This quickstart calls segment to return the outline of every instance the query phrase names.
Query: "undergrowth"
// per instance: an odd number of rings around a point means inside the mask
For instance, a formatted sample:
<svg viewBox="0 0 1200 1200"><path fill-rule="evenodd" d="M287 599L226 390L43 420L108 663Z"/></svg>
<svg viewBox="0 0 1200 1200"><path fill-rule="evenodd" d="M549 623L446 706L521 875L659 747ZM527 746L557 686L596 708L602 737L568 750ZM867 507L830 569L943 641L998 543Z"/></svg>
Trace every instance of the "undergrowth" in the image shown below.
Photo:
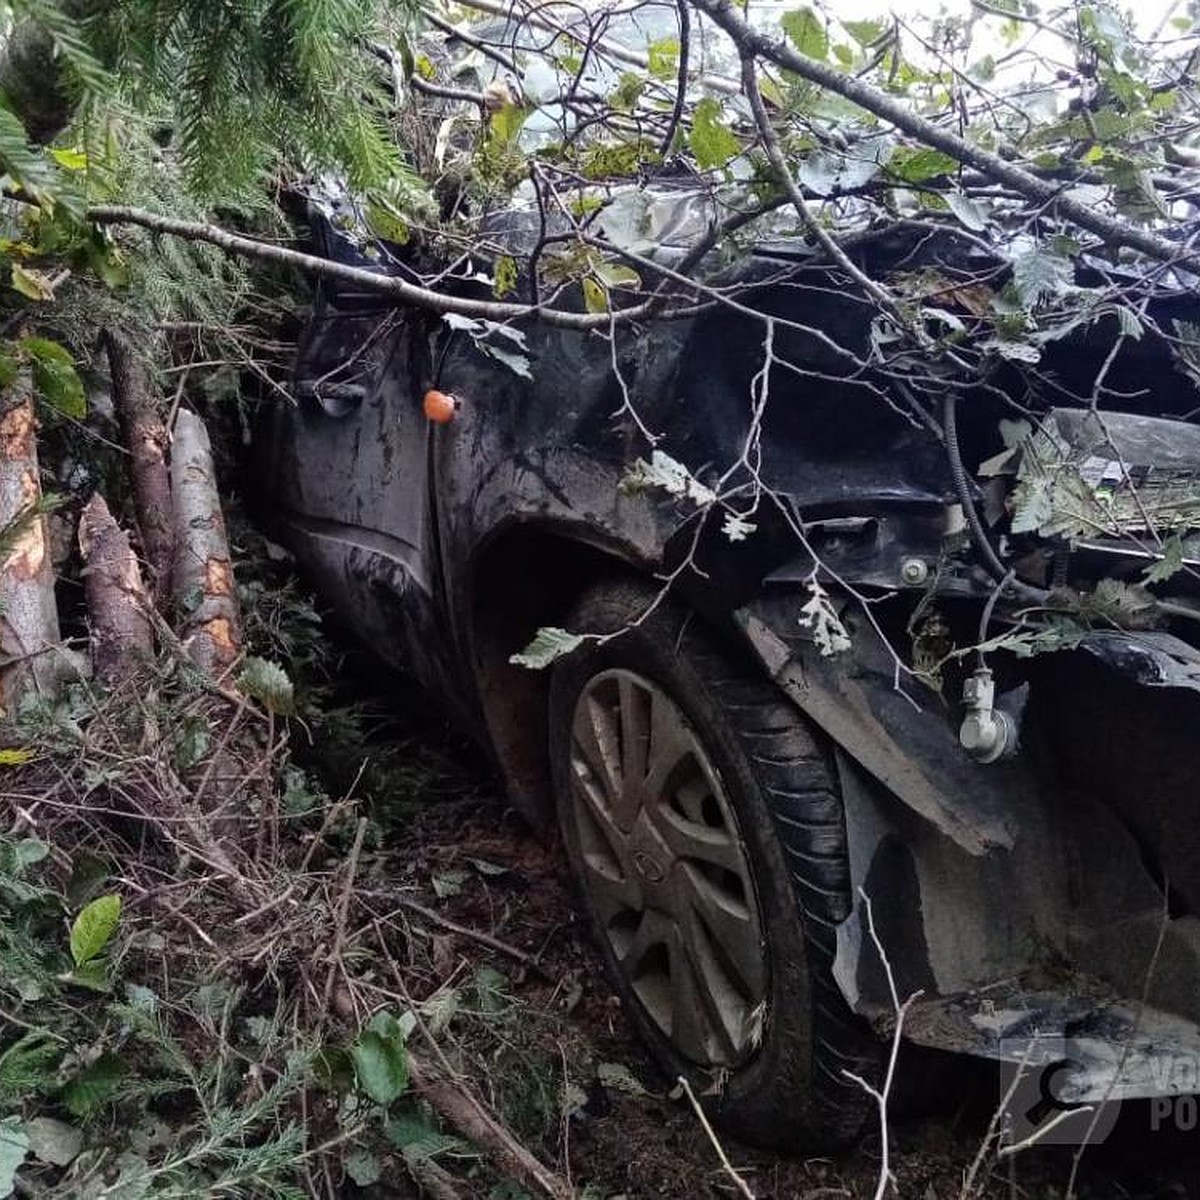
<svg viewBox="0 0 1200 1200"><path fill-rule="evenodd" d="M218 694L172 653L119 694L99 695L80 683L54 704L33 704L23 713L21 749L7 751L0 775L5 821L0 833L0 1193L52 1198L396 1196L421 1194L515 1199L528 1194L446 1123L413 1082L419 1055L431 1056L439 1078L479 1093L533 1147L554 1136L564 1111L563 1067L532 1047L531 1016L509 997L506 976L493 966L432 962L446 951L405 901L419 881L439 899L464 887L464 876L503 869L483 861L437 869L415 881L403 825L423 804L459 786L428 750L417 756L380 738L380 702L354 705L335 682L343 663L309 598L280 569L242 580L250 647L237 690ZM235 804L252 813L248 830L231 817L210 837L192 821L219 758Z"/></svg>

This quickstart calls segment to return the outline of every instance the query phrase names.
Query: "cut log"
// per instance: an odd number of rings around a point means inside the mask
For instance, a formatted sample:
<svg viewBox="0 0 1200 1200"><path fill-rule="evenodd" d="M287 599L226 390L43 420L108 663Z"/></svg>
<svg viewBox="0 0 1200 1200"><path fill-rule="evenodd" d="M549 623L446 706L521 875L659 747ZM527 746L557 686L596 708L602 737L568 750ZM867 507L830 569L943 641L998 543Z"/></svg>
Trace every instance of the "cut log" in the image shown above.
<svg viewBox="0 0 1200 1200"><path fill-rule="evenodd" d="M149 574L156 606L165 613L171 593L170 579L174 546L171 487L166 457L168 440L166 428L155 406L146 370L128 340L116 331L106 329L104 339L110 367L113 402L122 433L123 442L130 455L130 476L134 493L136 528Z"/></svg>
<svg viewBox="0 0 1200 1200"><path fill-rule="evenodd" d="M84 583L95 677L104 686L112 687L130 678L153 655L153 637L149 611L150 599L143 584L137 561L126 535L113 518L103 497L96 493L84 508L79 525L79 543L84 562Z"/></svg>
<svg viewBox="0 0 1200 1200"><path fill-rule="evenodd" d="M29 382L22 377L0 397L0 718L11 716L27 693L52 691L62 671L56 655L60 639L47 527L41 491L36 442L37 424Z"/></svg>
<svg viewBox="0 0 1200 1200"><path fill-rule="evenodd" d="M241 641L239 614L227 536L214 474L209 436L201 418L181 408L174 423L170 469L175 550L172 577L178 634L192 661L214 680L224 677L239 657Z"/></svg>

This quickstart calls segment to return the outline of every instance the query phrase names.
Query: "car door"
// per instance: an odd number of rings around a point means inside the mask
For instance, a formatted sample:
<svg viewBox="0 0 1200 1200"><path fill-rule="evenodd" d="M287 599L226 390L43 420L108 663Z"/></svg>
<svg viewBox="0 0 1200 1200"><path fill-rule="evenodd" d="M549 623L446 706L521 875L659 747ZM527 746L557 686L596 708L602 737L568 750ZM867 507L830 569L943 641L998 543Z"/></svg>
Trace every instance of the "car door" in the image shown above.
<svg viewBox="0 0 1200 1200"><path fill-rule="evenodd" d="M271 473L265 485L275 511L268 514L335 610L350 623L351 631L394 665L409 667L425 683L444 692L450 649L439 642L439 598L428 469L428 423L421 413L421 398L429 373L429 348L420 316L395 307L384 298L323 280L300 338L294 384L296 404L274 406L263 469ZM321 246L331 258L338 247Z"/></svg>

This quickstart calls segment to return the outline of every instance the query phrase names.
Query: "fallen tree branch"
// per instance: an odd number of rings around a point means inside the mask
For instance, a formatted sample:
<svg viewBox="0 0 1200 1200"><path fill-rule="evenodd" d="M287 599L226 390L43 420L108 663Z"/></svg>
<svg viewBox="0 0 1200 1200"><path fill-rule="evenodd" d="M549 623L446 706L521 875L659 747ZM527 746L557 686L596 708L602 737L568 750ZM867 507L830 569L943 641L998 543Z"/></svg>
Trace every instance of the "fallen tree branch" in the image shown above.
<svg viewBox="0 0 1200 1200"><path fill-rule="evenodd" d="M513 959L541 976L545 976L545 971L535 957L483 931L465 926L415 901L401 897L397 901L403 908L420 916L451 932L472 940L483 946Z"/></svg>
<svg viewBox="0 0 1200 1200"><path fill-rule="evenodd" d="M1062 216L1111 245L1137 250L1158 262L1183 264L1200 271L1200 255L1161 235L1108 215L1068 194L1061 184L1050 182L940 126L860 78L812 58L752 28L731 0L691 0L695 7L712 19L732 40L741 56L767 60L861 107L916 139L1010 188L1037 205L1051 205Z"/></svg>
<svg viewBox="0 0 1200 1200"><path fill-rule="evenodd" d="M743 88L749 102L768 159L779 177L785 192L806 230L836 265L853 279L867 296L871 298L902 328L911 329L911 323L903 316L895 299L885 287L869 277L854 264L840 244L812 212L786 161L779 139L771 123L758 84L754 57L748 54L743 58L742 69Z"/></svg>
<svg viewBox="0 0 1200 1200"><path fill-rule="evenodd" d="M191 241L209 243L233 254L291 267L315 275L352 284L361 289L392 298L398 303L442 314L449 313L495 321L507 321L533 317L553 326L576 330L609 329L615 316L622 325L652 314L659 319L670 319L670 311L657 312L658 303L652 299L613 314L571 312L537 306L457 297L413 284L394 276L376 273L282 246L235 234L211 224L178 220L132 206L94 206L86 212L89 219L100 225L132 225Z"/></svg>
<svg viewBox="0 0 1200 1200"><path fill-rule="evenodd" d="M545 14L553 11L552 6L543 4L517 5L500 0L461 0L462 7L521 22L543 31L574 39L579 31L574 33ZM649 71L649 56L612 38L603 36L588 38L588 44L613 59ZM706 89L719 94L732 95L739 91L737 82L724 76L704 73L698 74L695 81ZM572 5L567 10L576 14L587 9Z"/></svg>

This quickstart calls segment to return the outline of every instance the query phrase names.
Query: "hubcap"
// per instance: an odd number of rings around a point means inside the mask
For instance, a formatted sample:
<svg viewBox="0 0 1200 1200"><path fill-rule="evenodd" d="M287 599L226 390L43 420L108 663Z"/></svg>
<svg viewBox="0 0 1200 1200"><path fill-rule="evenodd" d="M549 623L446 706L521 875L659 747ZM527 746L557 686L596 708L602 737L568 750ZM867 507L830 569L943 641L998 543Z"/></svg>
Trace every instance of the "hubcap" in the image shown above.
<svg viewBox="0 0 1200 1200"><path fill-rule="evenodd" d="M577 701L572 723L570 799L587 895L619 965L648 1015L683 1057L706 1066L733 1066L756 1047L766 986L766 965L758 902L736 821L719 779L695 733L676 704L652 682L627 670L608 670L591 678Z"/></svg>

